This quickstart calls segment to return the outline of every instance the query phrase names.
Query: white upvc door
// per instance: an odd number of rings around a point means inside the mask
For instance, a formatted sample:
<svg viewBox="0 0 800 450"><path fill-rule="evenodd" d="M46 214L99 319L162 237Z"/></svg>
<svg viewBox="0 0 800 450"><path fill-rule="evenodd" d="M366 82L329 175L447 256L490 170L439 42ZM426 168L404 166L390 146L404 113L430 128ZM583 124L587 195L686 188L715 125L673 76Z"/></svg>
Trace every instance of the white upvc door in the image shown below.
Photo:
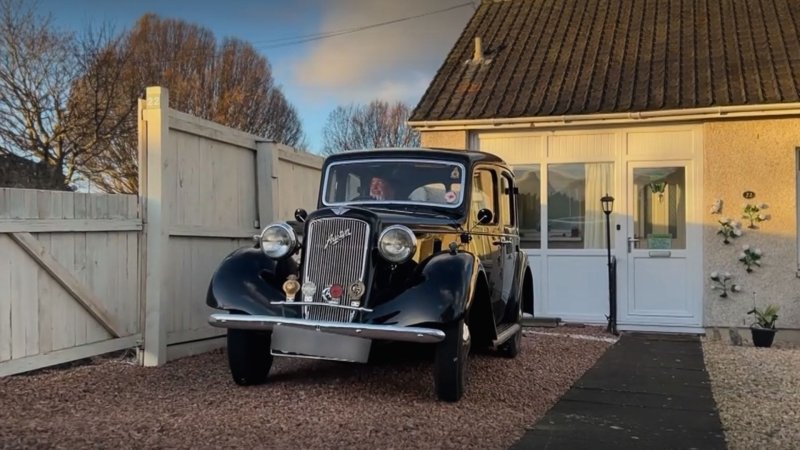
<svg viewBox="0 0 800 450"><path fill-rule="evenodd" d="M618 281L625 284L618 302L618 323L621 329L676 328L701 327L702 304L697 285L700 281L702 237L696 210L696 179L692 160L669 161L628 161L625 180L626 196L623 234L617 248L623 251L624 271L618 274Z"/></svg>

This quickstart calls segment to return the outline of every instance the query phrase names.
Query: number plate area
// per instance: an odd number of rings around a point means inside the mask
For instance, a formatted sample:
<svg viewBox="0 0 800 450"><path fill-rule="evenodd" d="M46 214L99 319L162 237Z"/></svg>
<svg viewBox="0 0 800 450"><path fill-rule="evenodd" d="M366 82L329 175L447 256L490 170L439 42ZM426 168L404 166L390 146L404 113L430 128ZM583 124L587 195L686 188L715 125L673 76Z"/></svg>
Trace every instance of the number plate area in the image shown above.
<svg viewBox="0 0 800 450"><path fill-rule="evenodd" d="M271 355L294 357L366 363L369 356L372 340L363 338L342 335L284 325L278 325L273 328L271 343Z"/></svg>

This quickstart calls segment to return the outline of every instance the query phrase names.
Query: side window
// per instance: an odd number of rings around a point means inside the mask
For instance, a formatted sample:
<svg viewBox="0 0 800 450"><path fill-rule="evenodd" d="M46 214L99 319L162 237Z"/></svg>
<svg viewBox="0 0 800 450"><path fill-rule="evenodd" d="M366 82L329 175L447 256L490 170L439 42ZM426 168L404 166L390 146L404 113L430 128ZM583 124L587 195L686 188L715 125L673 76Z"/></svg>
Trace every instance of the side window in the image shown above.
<svg viewBox="0 0 800 450"><path fill-rule="evenodd" d="M499 193L500 203L500 215L499 219L501 224L505 227L514 227L516 219L514 216L514 207L513 209L514 194L513 190L514 186L509 175L503 172L500 177L500 189Z"/></svg>
<svg viewBox="0 0 800 450"><path fill-rule="evenodd" d="M477 223L477 211L483 208L491 210L495 218L491 224L497 224L497 217L499 213L497 206L496 181L494 172L488 169L477 169L473 176L473 184L471 206L470 219L473 223Z"/></svg>

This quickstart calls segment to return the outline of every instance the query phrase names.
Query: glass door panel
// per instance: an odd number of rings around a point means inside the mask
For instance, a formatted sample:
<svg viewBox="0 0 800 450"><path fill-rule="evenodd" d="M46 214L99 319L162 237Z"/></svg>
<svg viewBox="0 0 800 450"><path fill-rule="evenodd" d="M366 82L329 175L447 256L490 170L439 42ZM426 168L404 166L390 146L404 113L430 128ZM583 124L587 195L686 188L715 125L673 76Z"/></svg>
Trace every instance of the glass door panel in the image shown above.
<svg viewBox="0 0 800 450"><path fill-rule="evenodd" d="M631 241L634 249L686 249L686 172L683 166L677 167L635 167L632 174L633 190L632 214L633 218L633 237Z"/></svg>

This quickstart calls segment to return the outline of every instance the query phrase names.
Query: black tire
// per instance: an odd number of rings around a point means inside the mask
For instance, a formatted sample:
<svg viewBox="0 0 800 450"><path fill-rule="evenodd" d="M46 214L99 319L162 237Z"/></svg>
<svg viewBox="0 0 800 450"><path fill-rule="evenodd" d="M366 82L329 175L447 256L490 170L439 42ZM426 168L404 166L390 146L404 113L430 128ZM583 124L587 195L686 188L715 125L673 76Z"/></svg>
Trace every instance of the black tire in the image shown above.
<svg viewBox="0 0 800 450"><path fill-rule="evenodd" d="M251 385L264 383L271 368L273 357L270 352L271 340L271 333L261 331L229 329L227 333L227 349L229 365L232 377L235 383L239 385Z"/></svg>
<svg viewBox="0 0 800 450"><path fill-rule="evenodd" d="M440 400L451 402L458 402L463 395L468 381L468 371L469 355L471 344L471 337L463 319L445 329L445 339L437 344L434 371L434 385L437 396Z"/></svg>

